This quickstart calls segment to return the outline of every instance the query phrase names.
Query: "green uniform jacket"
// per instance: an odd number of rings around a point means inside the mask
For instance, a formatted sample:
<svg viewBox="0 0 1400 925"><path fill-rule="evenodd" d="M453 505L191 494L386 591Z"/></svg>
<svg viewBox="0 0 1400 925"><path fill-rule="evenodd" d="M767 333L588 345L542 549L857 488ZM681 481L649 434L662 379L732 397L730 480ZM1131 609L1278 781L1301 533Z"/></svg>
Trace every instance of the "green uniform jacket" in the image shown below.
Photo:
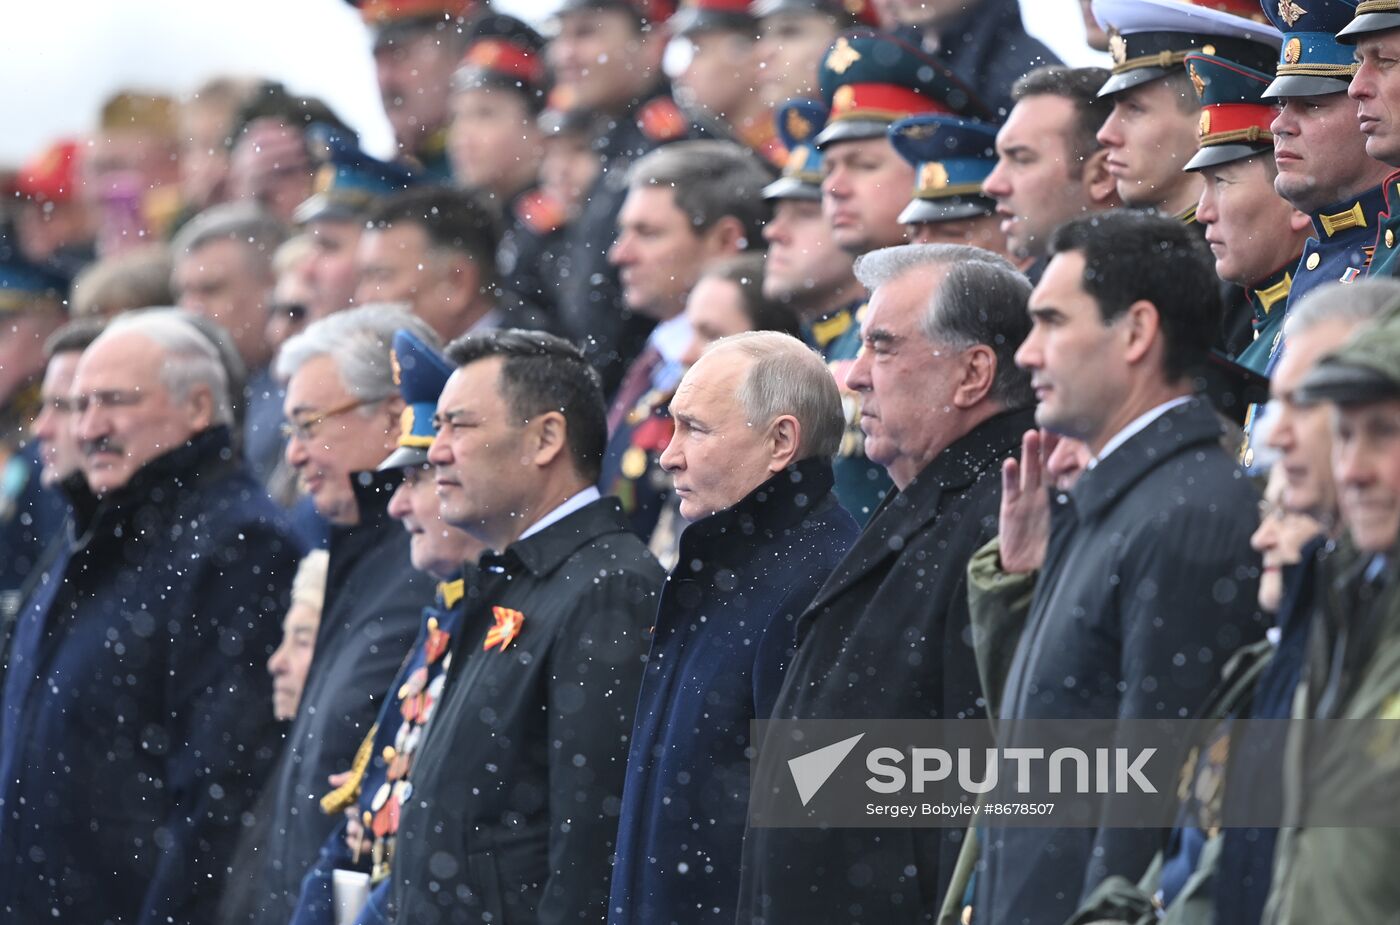
<svg viewBox="0 0 1400 925"><path fill-rule="evenodd" d="M1285 820L1295 825L1282 831L1275 861L1274 889L1263 919L1269 925L1301 925L1305 923L1400 923L1400 829L1365 828L1297 827L1309 806L1322 795L1360 814L1400 776L1400 722L1395 733L1380 733L1363 748L1325 748L1294 731L1288 740L1285 771ZM1318 718L1322 693L1330 684L1337 631L1345 624L1349 638L1348 657L1340 660L1341 683L1328 717L1340 719L1400 718L1400 544L1389 552L1381 575L1366 581L1370 560L1345 539L1318 563L1326 610L1316 616L1303 678L1294 699L1294 718Z"/></svg>
<svg viewBox="0 0 1400 925"><path fill-rule="evenodd" d="M1374 256L1368 272L1368 277L1400 277L1400 246L1400 204L1400 170L1387 177L1382 186L1385 198L1385 210L1378 215L1378 231L1374 249Z"/></svg>

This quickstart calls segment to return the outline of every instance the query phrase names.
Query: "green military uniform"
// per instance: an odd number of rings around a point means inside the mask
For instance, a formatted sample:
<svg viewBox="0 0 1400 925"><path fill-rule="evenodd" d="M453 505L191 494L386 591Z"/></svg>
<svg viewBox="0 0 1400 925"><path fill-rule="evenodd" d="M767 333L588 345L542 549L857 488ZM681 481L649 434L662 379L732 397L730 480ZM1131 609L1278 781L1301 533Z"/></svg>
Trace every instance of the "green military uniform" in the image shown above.
<svg viewBox="0 0 1400 925"><path fill-rule="evenodd" d="M1285 815L1290 827L1283 832L1275 860L1274 886L1264 920L1272 925L1331 922L1379 923L1395 921L1400 913L1400 829L1305 826L1309 813L1325 801L1329 810L1361 818L1400 780L1400 723L1384 723L1380 730L1366 729L1367 742L1308 742L1309 729L1295 728L1289 736L1285 772ZM1295 719L1400 720L1400 538L1392 538L1389 550L1379 554L1358 548L1348 535L1318 561L1319 583L1324 595L1321 612L1315 615L1303 676L1292 705ZM1367 327L1335 353L1322 359L1301 383L1300 396L1305 401L1330 401L1349 406L1400 399L1400 313L1393 313L1374 326Z"/></svg>

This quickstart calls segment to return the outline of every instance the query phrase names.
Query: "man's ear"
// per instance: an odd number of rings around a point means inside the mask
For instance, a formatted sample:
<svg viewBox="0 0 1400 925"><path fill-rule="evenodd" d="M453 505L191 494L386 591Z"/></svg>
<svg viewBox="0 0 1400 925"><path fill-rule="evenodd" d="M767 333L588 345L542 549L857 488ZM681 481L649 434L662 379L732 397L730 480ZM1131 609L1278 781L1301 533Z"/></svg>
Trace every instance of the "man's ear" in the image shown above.
<svg viewBox="0 0 1400 925"><path fill-rule="evenodd" d="M954 392L952 401L954 406L964 410L975 406L985 399L990 392L995 379L997 359L991 347L983 344L976 344L963 352L963 367L962 378Z"/></svg>
<svg viewBox="0 0 1400 925"><path fill-rule="evenodd" d="M1124 335L1126 339L1124 359L1130 364L1140 363L1154 350L1162 350L1165 346L1162 339L1160 315L1155 305L1146 300L1140 300L1131 304L1118 322L1124 325Z"/></svg>
<svg viewBox="0 0 1400 925"><path fill-rule="evenodd" d="M767 447L769 455L768 471L772 473L780 472L795 461L800 447L801 439L801 424L794 415L780 415L770 427Z"/></svg>
<svg viewBox="0 0 1400 925"><path fill-rule="evenodd" d="M530 462L540 468L548 467L567 449L567 421L563 414L557 411L550 411L540 415L531 422L527 439L526 451Z"/></svg>
<svg viewBox="0 0 1400 925"><path fill-rule="evenodd" d="M1106 164L1108 153L1107 149L1099 149L1092 153L1084 162L1081 180L1089 201L1095 208L1102 209L1116 208L1121 205L1114 178L1108 171Z"/></svg>
<svg viewBox="0 0 1400 925"><path fill-rule="evenodd" d="M1298 233L1311 230L1312 224L1310 217L1307 214L1296 209L1291 209L1288 224L1291 231Z"/></svg>
<svg viewBox="0 0 1400 925"><path fill-rule="evenodd" d="M206 386L200 386L193 389L188 399L190 410L190 423L195 433L200 432L212 426L215 414L215 401L212 391Z"/></svg>
<svg viewBox="0 0 1400 925"><path fill-rule="evenodd" d="M733 216L726 215L721 217L708 229L702 235L704 242L713 253L728 255L739 253L747 247L754 246L757 242L747 241L744 228L740 220Z"/></svg>

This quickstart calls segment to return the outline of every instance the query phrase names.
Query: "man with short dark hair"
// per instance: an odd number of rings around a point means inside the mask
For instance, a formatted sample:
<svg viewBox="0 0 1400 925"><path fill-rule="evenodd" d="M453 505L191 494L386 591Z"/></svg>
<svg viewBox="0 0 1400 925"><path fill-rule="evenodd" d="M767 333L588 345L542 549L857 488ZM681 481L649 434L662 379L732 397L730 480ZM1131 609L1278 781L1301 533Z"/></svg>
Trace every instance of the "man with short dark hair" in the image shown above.
<svg viewBox="0 0 1400 925"><path fill-rule="evenodd" d="M473 627L452 646L451 682L434 708L431 729L413 762L412 796L403 804L392 876L398 921L442 923L597 921L605 917L618 801L622 795L626 745L663 572L627 528L615 499L602 499L594 486L606 439L605 411L596 373L576 347L545 333L505 330L464 337L448 347L448 359L458 364L437 402L438 432L430 447L443 519L471 534L487 547L460 626Z"/></svg>
<svg viewBox="0 0 1400 925"><path fill-rule="evenodd" d="M970 555L996 532L1001 462L1031 425L1029 379L1011 360L1029 325L1024 306L1030 283L1002 257L974 248L952 245L908 245L874 252L857 263L857 276L873 294L862 327L864 348L847 373L847 386L861 394L866 455L887 470L895 488L796 623L796 651L771 714L773 720L885 718L964 719L980 716L979 687L968 623L966 570ZM857 906L862 919L893 923L926 922L936 914L958 853L958 832L915 828L892 840L887 829L787 829L750 827L746 832L739 910L743 924L845 920ZM760 753L756 779L788 771Z"/></svg>
<svg viewBox="0 0 1400 925"><path fill-rule="evenodd" d="M1095 137L1112 107L1110 101L1097 95L1110 74L1101 68L1048 66L1027 73L1011 88L1014 105L997 135L997 164L983 182L983 193L995 199L1009 250L1014 259L1034 261L1028 273L1035 282L1044 266L1051 231L1062 223L1085 213L1105 210L1119 205L1115 181L1106 168L1107 152Z"/></svg>
<svg viewBox="0 0 1400 925"><path fill-rule="evenodd" d="M856 523L835 500L830 459L841 438L843 421L838 390L820 356L795 338L775 332L748 332L716 340L686 374L670 403L676 429L660 460L673 479L686 527L680 538L680 554L660 600L631 738L608 920L613 925L667 921L733 923L738 901L739 863L748 803L750 722L769 717L793 645L795 621L859 533Z"/></svg>
<svg viewBox="0 0 1400 925"><path fill-rule="evenodd" d="M432 186L402 192L384 199L369 211L356 253L358 281L354 299L359 303L403 303L445 341L471 332L516 324L539 328L545 321L514 294L499 288L496 255L501 233L496 215L476 192Z"/></svg>
<svg viewBox="0 0 1400 925"><path fill-rule="evenodd" d="M16 625L0 703L0 854L7 875L0 879L0 906L12 921L191 923L212 921L235 844L279 747L263 665L274 649L299 551L273 504L231 448L229 381L217 350L191 323L172 311L129 316L114 323L82 353L72 388L81 469L63 483L73 505L74 530L26 602Z"/></svg>
<svg viewBox="0 0 1400 925"><path fill-rule="evenodd" d="M1022 723L1040 720L1141 719L1193 717L1212 691L1230 653L1263 634L1255 607L1258 561L1248 542L1257 518L1257 496L1220 444L1220 423L1209 405L1193 397L1189 371L1206 356L1219 320L1220 299L1206 249L1193 230L1170 216L1119 211L1075 220L1057 231L1051 241L1052 260L1030 300L1031 331L1015 358L1032 376L1039 426L1086 443L1093 458L1072 490L1052 508L1048 549L1001 700L998 746L1015 747L1024 735ZM1160 845L1155 829L990 829L978 883L977 917L995 923L1066 919L1105 877L1118 874L1136 882ZM1140 742L1123 732L1117 743L1128 748ZM1167 767L1183 756L1163 754Z"/></svg>

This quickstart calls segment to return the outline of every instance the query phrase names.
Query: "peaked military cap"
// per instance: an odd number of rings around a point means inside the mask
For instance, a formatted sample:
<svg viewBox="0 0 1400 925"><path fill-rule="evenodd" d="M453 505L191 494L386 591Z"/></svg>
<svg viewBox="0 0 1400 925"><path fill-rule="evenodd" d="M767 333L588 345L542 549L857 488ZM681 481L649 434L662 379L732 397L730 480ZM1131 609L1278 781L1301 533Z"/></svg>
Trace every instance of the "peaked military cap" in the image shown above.
<svg viewBox="0 0 1400 925"><path fill-rule="evenodd" d="M889 136L894 149L917 170L914 198L898 217L900 224L924 224L993 214L996 203L981 193L981 185L996 165L995 142L997 127L983 122L942 115L924 115L903 119L889 126Z"/></svg>
<svg viewBox="0 0 1400 925"><path fill-rule="evenodd" d="M1400 28L1400 0L1363 0L1356 5L1354 19L1337 34L1337 40L1342 44L1355 43L1362 35Z"/></svg>
<svg viewBox="0 0 1400 925"><path fill-rule="evenodd" d="M1257 69L1269 68L1283 39L1277 29L1268 23L1254 0L1094 0L1092 10L1099 24L1108 34L1113 64L1111 76L1099 91L1099 96L1109 96L1169 75L1181 67L1187 53L1198 52L1221 56Z"/></svg>
<svg viewBox="0 0 1400 925"><path fill-rule="evenodd" d="M380 161L364 153L355 141L343 133L324 125L313 125L307 130L312 156L321 164L316 176L316 191L294 211L293 219L299 224L321 219L352 219L360 217L379 199L421 182L421 177L409 167L396 163Z"/></svg>
<svg viewBox="0 0 1400 925"><path fill-rule="evenodd" d="M81 187L79 166L81 161L81 146L75 140L62 140L53 143L20 167L16 179L16 191L22 196L38 202L65 202L74 199Z"/></svg>
<svg viewBox="0 0 1400 925"><path fill-rule="evenodd" d="M1273 104L1263 101L1263 92L1272 79L1271 75L1217 56L1193 53L1186 56L1185 62L1190 79L1200 98L1202 106L1199 124L1199 151L1185 166L1184 170L1193 171L1244 159L1273 149L1273 137L1270 126L1276 114Z"/></svg>
<svg viewBox="0 0 1400 925"><path fill-rule="evenodd" d="M802 13L828 15L847 22L851 25L862 25L877 28L881 25L872 0L754 0L751 6L752 15L759 19L783 13Z"/></svg>
<svg viewBox="0 0 1400 925"><path fill-rule="evenodd" d="M376 49L387 47L429 30L457 24L467 19L484 4L476 0L347 0L359 9L362 19L372 32Z"/></svg>
<svg viewBox="0 0 1400 925"><path fill-rule="evenodd" d="M749 0L682 0L679 8L669 21L669 27L672 35L681 36L715 30L735 30L756 31L756 19L749 9Z"/></svg>
<svg viewBox="0 0 1400 925"><path fill-rule="evenodd" d="M428 450L437 434L433 422L438 399L454 369L441 354L410 331L400 330L395 333L392 346L391 361L394 378L404 402L397 448L377 468L381 471L427 464Z"/></svg>
<svg viewBox="0 0 1400 925"><path fill-rule="evenodd" d="M461 62L452 79L453 89L459 91L484 87L514 89L522 93L534 104L537 111L543 107L547 88L547 77L543 57L545 41L541 35L523 21L503 14L490 13L473 20L470 27L471 37Z"/></svg>
<svg viewBox="0 0 1400 925"><path fill-rule="evenodd" d="M53 302L60 303L66 298L70 282L67 277L32 262L25 258L11 242L0 240L0 315L23 311L39 305Z"/></svg>
<svg viewBox="0 0 1400 925"><path fill-rule="evenodd" d="M830 110L827 126L816 138L818 148L835 141L885 137L890 123L908 116L929 113L955 114L976 118L990 118L990 108L943 65L920 50L891 35L859 30L842 34L827 51L820 67L820 91Z"/></svg>
<svg viewBox="0 0 1400 925"><path fill-rule="evenodd" d="M1336 33L1351 21L1357 3L1353 0L1261 0L1263 9L1273 23L1285 34L1276 70L1277 76L1265 92L1265 97L1298 97L1327 95L1346 91L1357 69L1351 48L1338 40Z"/></svg>
<svg viewBox="0 0 1400 925"><path fill-rule="evenodd" d="M1362 404L1400 398L1400 305L1397 305L1374 324L1365 326L1338 350L1322 358L1299 384L1299 396L1302 401L1311 403L1326 401L1342 404Z"/></svg>
<svg viewBox="0 0 1400 925"><path fill-rule="evenodd" d="M763 197L768 200L785 199L821 200L822 157L813 140L824 127L828 113L825 105L820 100L792 99L778 107L774 115L777 132L788 153L781 176L763 189Z"/></svg>

